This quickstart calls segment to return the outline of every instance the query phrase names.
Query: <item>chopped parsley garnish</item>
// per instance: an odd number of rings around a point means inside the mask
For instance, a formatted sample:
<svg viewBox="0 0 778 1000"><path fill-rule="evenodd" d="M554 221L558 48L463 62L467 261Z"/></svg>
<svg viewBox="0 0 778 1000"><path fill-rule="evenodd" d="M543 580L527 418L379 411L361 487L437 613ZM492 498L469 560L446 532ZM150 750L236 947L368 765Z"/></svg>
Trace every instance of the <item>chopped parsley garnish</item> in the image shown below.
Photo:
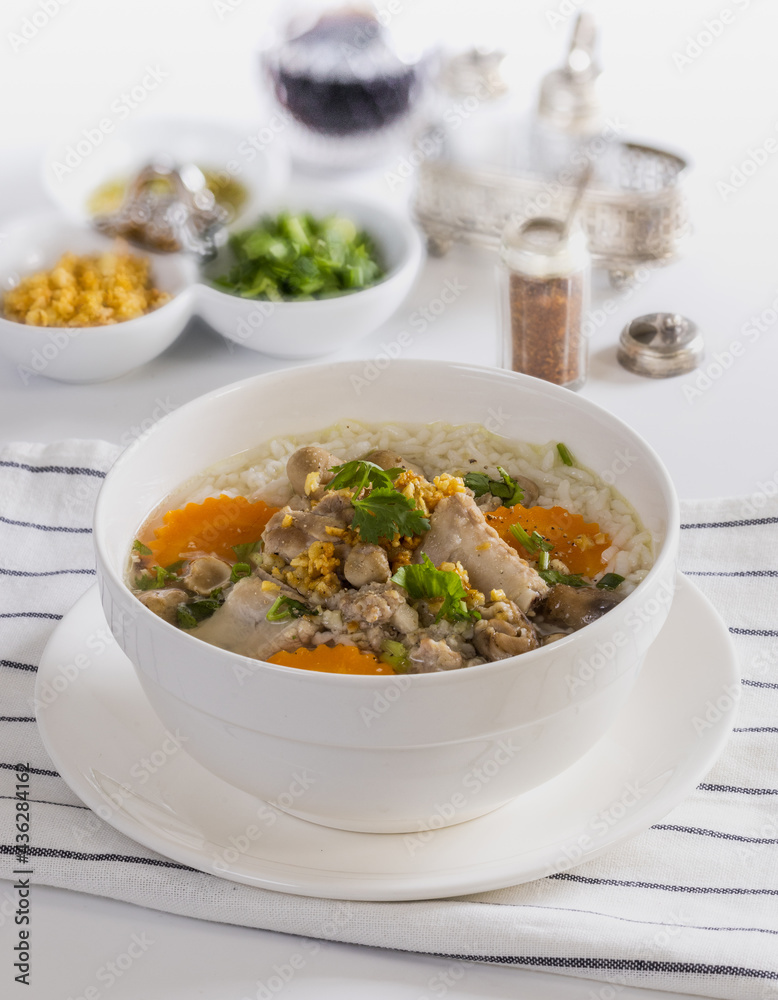
<svg viewBox="0 0 778 1000"><path fill-rule="evenodd" d="M524 491L509 475L502 467L497 467L502 480L493 480L482 473L468 473L464 478L464 484L474 492L476 498L488 493L503 500L503 507L511 507L524 501Z"/></svg>
<svg viewBox="0 0 778 1000"><path fill-rule="evenodd" d="M550 570L538 570L539 574L546 583L552 586L560 584L575 587L583 587L589 585L580 574L567 575L557 571L548 569Z"/></svg>
<svg viewBox="0 0 778 1000"><path fill-rule="evenodd" d="M402 566L392 577L392 581L404 589L412 599L421 599L434 600L442 598L443 602L434 621L439 622L444 617L451 621L459 621L481 618L480 613L475 609L468 609L466 602L467 593L460 577L456 572L437 569L425 552L422 563Z"/></svg>
<svg viewBox="0 0 778 1000"><path fill-rule="evenodd" d="M625 578L619 574L613 573L607 573L597 582L596 586L598 589L609 590L615 590L620 584L624 582Z"/></svg>
<svg viewBox="0 0 778 1000"><path fill-rule="evenodd" d="M366 543L375 544L381 539L393 539L396 533L407 536L422 534L430 529L430 522L416 506L414 501L393 488L379 488L373 490L364 498L351 501L355 511L352 526L359 531L361 539Z"/></svg>
<svg viewBox="0 0 778 1000"><path fill-rule="evenodd" d="M232 546L232 549L239 561L245 561L255 552L262 547L262 539L252 542L243 543Z"/></svg>
<svg viewBox="0 0 778 1000"><path fill-rule="evenodd" d="M393 482L405 470L401 468L385 470L371 462L359 460L331 468L336 475L327 485L326 490L349 489L353 494L351 501L354 511L352 527L358 531L362 541L375 545L380 539L391 540L398 534L408 536L420 534L429 530L430 522L417 507L414 500L406 496L394 487ZM369 491L364 495L360 496L365 490Z"/></svg>
<svg viewBox="0 0 778 1000"><path fill-rule="evenodd" d="M381 651L378 656L379 660L391 666L395 672L399 674L408 672L410 665L407 649L401 642L395 640L387 639L381 643Z"/></svg>
<svg viewBox="0 0 778 1000"><path fill-rule="evenodd" d="M476 499L490 491L490 484L492 481L489 477L482 473L467 473L464 478L464 485L474 492Z"/></svg>
<svg viewBox="0 0 778 1000"><path fill-rule="evenodd" d="M562 443L557 443L557 450L562 461L567 466L574 466L574 460L572 455L567 446Z"/></svg>
<svg viewBox="0 0 778 1000"><path fill-rule="evenodd" d="M142 555L152 555L152 550L138 539L136 539L133 544L132 549Z"/></svg>
<svg viewBox="0 0 778 1000"><path fill-rule="evenodd" d="M250 575L251 573L251 568L250 564L243 562L238 562L233 565L230 577L230 582L235 583L239 580Z"/></svg>
<svg viewBox="0 0 778 1000"><path fill-rule="evenodd" d="M266 617L267 621L276 622L288 621L294 619L298 619L306 615L316 615L319 613L318 609L309 607L303 603L286 596L279 596L267 612Z"/></svg>
<svg viewBox="0 0 778 1000"><path fill-rule="evenodd" d="M352 489L357 497L369 483L373 488L392 488L394 480L405 470L398 468L386 470L375 464L367 461L358 460L349 462L343 465L333 467L329 470L337 474L326 486L326 490Z"/></svg>
<svg viewBox="0 0 778 1000"><path fill-rule="evenodd" d="M178 624L181 628L188 629L193 628L202 621L210 617L224 603L225 599L220 588L215 590L207 597L197 599L189 603L179 605L176 610L176 616Z"/></svg>

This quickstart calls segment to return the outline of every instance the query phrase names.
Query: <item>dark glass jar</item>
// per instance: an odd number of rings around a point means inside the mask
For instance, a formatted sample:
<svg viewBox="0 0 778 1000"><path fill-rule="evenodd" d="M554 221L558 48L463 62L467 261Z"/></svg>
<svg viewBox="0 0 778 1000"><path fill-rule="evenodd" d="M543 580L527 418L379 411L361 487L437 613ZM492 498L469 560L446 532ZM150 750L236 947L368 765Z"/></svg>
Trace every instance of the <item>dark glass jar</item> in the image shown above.
<svg viewBox="0 0 778 1000"><path fill-rule="evenodd" d="M377 9L371 5L323 7L317 4L303 14L289 20L280 32L277 42L264 50L262 58L276 100L286 119L289 144L293 157L307 167L338 169L361 167L381 160L394 148L400 148L407 134L410 120L423 88L423 56L400 49L392 34L390 8Z"/></svg>

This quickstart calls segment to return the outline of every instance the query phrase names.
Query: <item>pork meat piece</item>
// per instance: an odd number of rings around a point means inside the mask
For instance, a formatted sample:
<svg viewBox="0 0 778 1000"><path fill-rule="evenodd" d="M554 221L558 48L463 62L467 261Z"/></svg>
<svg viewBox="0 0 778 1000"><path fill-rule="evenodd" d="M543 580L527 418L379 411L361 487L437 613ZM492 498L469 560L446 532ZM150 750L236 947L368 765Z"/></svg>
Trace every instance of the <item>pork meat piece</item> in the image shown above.
<svg viewBox="0 0 778 1000"><path fill-rule="evenodd" d="M462 492L445 498L439 502L430 519L430 529L414 556L414 562L420 563L425 553L437 567L444 562L460 562L468 573L471 586L481 591L488 597L493 589L500 590L523 612L527 612L536 600L545 596L549 588L533 567L519 556L513 548L501 539L497 533L487 522L473 498Z"/></svg>
<svg viewBox="0 0 778 1000"><path fill-rule="evenodd" d="M289 622L269 622L266 616L268 611L279 595L278 590L263 590L262 581L255 577L246 577L236 583L222 606L210 617L191 630L192 634L208 643L236 653L258 659L265 659L282 649L293 650L310 641L319 629L317 622L303 618Z"/></svg>
<svg viewBox="0 0 778 1000"><path fill-rule="evenodd" d="M329 608L340 612L345 622L355 622L362 627L389 622L400 607L406 602L400 590L393 585L380 583L370 583L358 589L349 589L340 591L326 602Z"/></svg>
<svg viewBox="0 0 778 1000"><path fill-rule="evenodd" d="M330 542L334 545L336 556L344 559L348 548L340 537L341 530L349 526L353 512L350 502L344 504L338 494L332 494L333 500L328 496L310 511L297 511L287 507L281 509L269 519L262 536L265 552L280 555L287 563L304 552L316 541ZM335 534L326 529L335 529Z"/></svg>
<svg viewBox="0 0 778 1000"><path fill-rule="evenodd" d="M343 569L343 573L347 581L354 587L360 587L373 582L386 583L390 579L391 573L387 554L384 549L376 545L360 543L352 548L347 557Z"/></svg>
<svg viewBox="0 0 778 1000"><path fill-rule="evenodd" d="M155 614L171 624L175 624L177 608L186 601L187 596L184 590L173 588L167 589L156 589L136 594L140 601Z"/></svg>
<svg viewBox="0 0 778 1000"><path fill-rule="evenodd" d="M424 637L418 646L411 651L410 658L415 667L414 672L422 673L456 669L464 666L464 661L462 655L449 647L444 640L434 640L428 637Z"/></svg>

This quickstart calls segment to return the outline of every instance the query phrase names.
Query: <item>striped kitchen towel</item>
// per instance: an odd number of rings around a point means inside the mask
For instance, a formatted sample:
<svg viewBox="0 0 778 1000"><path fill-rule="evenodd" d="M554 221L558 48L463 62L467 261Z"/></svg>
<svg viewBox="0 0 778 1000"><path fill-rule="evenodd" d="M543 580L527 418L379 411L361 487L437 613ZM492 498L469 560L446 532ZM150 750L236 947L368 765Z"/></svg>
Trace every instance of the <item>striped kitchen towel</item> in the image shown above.
<svg viewBox="0 0 778 1000"><path fill-rule="evenodd" d="M348 903L293 896L232 883L167 860L124 837L91 813L88 844L79 839L73 812L85 809L59 776L43 749L30 708L37 663L52 629L94 579L90 524L95 495L118 449L105 443L69 441L50 446L18 445L0 449L0 877L13 878L15 766L30 763L30 805L35 817L29 854L34 881L106 896L189 916L310 936L531 968L602 981L590 991L595 1000L613 1000L626 984L715 997L778 1000L778 501L759 494L750 499L684 502L681 566L707 594L728 624L740 654L743 687L735 730L722 757L691 796L651 829L578 867L524 885L457 899L401 903ZM4 916L13 896L0 890L0 911Z"/></svg>

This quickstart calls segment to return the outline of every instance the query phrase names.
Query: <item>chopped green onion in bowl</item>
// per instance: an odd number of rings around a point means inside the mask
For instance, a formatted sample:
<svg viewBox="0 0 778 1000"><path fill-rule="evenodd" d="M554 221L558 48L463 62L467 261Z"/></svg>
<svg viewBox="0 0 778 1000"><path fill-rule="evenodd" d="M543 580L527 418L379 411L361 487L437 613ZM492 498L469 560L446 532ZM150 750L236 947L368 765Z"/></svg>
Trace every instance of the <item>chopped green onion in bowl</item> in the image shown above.
<svg viewBox="0 0 778 1000"><path fill-rule="evenodd" d="M308 213L282 212L275 216L264 216L252 227L230 235L227 253L210 267L210 282L214 287L244 298L280 302L331 298L363 290L378 283L385 275L378 250L370 236L345 217L330 215L318 218Z"/></svg>

